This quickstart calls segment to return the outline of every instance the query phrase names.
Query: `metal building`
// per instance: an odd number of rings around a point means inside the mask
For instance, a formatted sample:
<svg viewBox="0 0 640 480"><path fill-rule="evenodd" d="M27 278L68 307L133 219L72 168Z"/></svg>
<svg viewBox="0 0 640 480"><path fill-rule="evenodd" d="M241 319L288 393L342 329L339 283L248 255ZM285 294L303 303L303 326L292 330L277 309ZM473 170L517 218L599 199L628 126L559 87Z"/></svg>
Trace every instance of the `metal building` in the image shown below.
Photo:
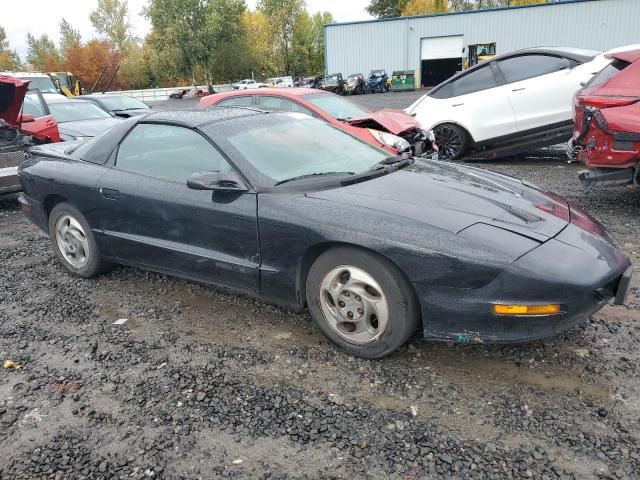
<svg viewBox="0 0 640 480"><path fill-rule="evenodd" d="M327 73L362 73L366 75L373 69L385 69L390 73L399 70L412 70L416 72L416 83L423 86L433 86L460 70L483 53L490 54L492 48L499 54L534 46L569 46L603 51L621 45L640 43L638 24L640 17L640 0L568 0L564 2L431 15L325 25L325 53Z"/></svg>

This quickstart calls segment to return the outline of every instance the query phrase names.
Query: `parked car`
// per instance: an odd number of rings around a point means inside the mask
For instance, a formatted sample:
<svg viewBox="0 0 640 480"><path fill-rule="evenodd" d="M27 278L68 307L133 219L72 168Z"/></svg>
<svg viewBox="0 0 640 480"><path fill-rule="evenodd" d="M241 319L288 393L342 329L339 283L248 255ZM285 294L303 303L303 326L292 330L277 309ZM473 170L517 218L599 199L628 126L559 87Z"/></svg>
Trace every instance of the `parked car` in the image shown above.
<svg viewBox="0 0 640 480"><path fill-rule="evenodd" d="M294 86L304 88L311 88L318 89L324 77L320 76L316 76L314 77L307 77L299 79Z"/></svg>
<svg viewBox="0 0 640 480"><path fill-rule="evenodd" d="M193 88L195 89L191 89L186 93L184 94L183 98L196 98L205 97L209 95L209 93L208 92L201 89L197 89Z"/></svg>
<svg viewBox="0 0 640 480"><path fill-rule="evenodd" d="M112 94L93 94L73 98L82 101L90 101L112 115L124 118L128 118L132 116L148 114L151 110L149 106L142 102L129 96Z"/></svg>
<svg viewBox="0 0 640 480"><path fill-rule="evenodd" d="M237 90L243 90L260 88L268 86L263 83L257 82L253 79L245 79L232 84L232 89Z"/></svg>
<svg viewBox="0 0 640 480"><path fill-rule="evenodd" d="M289 88L294 86L293 78L290 76L283 77L275 77L267 79L265 83L267 87L280 88Z"/></svg>
<svg viewBox="0 0 640 480"><path fill-rule="evenodd" d="M169 96L170 99L182 99L187 92L190 90L188 89L184 89L177 92L171 93Z"/></svg>
<svg viewBox="0 0 640 480"><path fill-rule="evenodd" d="M200 106L229 106L252 107L268 110L297 112L317 117L376 146L387 149L390 153L397 154L408 151L417 156L433 154L435 147L433 133L421 129L418 123L410 116L401 110L385 109L373 113L341 96L327 92L302 88L284 89L264 89L241 92L227 92L213 95L201 100Z"/></svg>
<svg viewBox="0 0 640 480"><path fill-rule="evenodd" d="M443 158L459 159L472 149L478 151L516 142L524 148L530 148L526 142L537 142L537 146L565 142L570 138L572 129L572 117L571 98L583 82L587 82L611 60L594 51L571 48L530 48L499 56L478 64L440 84L418 100L405 111L411 114L426 128L433 129Z"/></svg>
<svg viewBox="0 0 640 480"><path fill-rule="evenodd" d="M334 93L341 94L344 89L345 82L341 73L331 74L324 77L319 85L319 89L327 91Z"/></svg>
<svg viewBox="0 0 640 480"><path fill-rule="evenodd" d="M574 135L569 144L569 156L576 156L589 170L580 173L579 177L584 186L639 184L638 169L640 162L640 49L632 51L609 54L611 63L598 73L584 88L577 92L574 98Z"/></svg>
<svg viewBox="0 0 640 480"><path fill-rule="evenodd" d="M61 97L66 98L64 95L60 94L58 89L50 76L43 73L25 72L0 72L0 75L7 75L21 80L24 82L28 82L28 90L33 91L37 90L46 98L54 98Z"/></svg>
<svg viewBox="0 0 640 480"><path fill-rule="evenodd" d="M70 274L89 279L105 270L112 261L233 288L279 304L301 308L306 305L321 332L349 353L366 358L380 358L398 349L420 328L426 337L444 341L473 342L525 341L558 334L591 316L611 300L623 304L629 285L632 265L600 224L556 195L549 194L512 177L438 161L395 157L313 117L292 113L267 113L245 108L222 108L198 111L158 112L125 120L106 134L72 149L35 146L19 171L24 193L19 199L23 213L51 237L53 251Z"/></svg>
<svg viewBox="0 0 640 480"><path fill-rule="evenodd" d="M366 93L367 88L367 84L364 78L364 76L360 73L348 75L344 87L344 94L362 94Z"/></svg>
<svg viewBox="0 0 640 480"><path fill-rule="evenodd" d="M36 90L27 96L29 80L25 81L6 75L0 75L0 194L12 193L20 190L20 183L18 177L18 166L25 158L25 154L28 148L39 143L58 142L59 138L57 126L48 111L47 106L41 94Z"/></svg>
<svg viewBox="0 0 640 480"><path fill-rule="evenodd" d="M100 134L109 129L123 120L122 118L113 116L93 103L85 100L62 97L59 99L47 98L47 104L52 114L58 125L61 141L85 140Z"/></svg>
<svg viewBox="0 0 640 480"><path fill-rule="evenodd" d="M385 70L372 70L370 73L367 81L368 91L372 93L384 93L389 91L390 89L389 77Z"/></svg>

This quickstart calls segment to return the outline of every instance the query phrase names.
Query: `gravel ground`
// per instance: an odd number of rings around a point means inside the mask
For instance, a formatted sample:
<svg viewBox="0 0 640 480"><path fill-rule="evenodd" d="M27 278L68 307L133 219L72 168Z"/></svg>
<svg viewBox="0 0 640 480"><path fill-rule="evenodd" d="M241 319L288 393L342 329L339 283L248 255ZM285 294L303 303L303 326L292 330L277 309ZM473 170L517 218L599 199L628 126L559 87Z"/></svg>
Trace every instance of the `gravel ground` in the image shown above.
<svg viewBox="0 0 640 480"><path fill-rule="evenodd" d="M120 266L95 280L78 280L67 275L54 257L47 237L22 217L14 197L0 198L0 360L16 361L22 368L0 368L0 479L294 478L299 479L533 478L538 479L640 478L639 404L640 314L638 281L634 280L627 306L609 306L583 324L559 337L529 344L504 346L432 344L415 338L405 349L381 361L364 361L346 355L327 343L310 321L308 313L291 311L206 286ZM639 250L640 190L631 188L583 191L576 178L577 166L566 164L563 158L547 150L509 161L478 163L483 167L523 177L570 198L604 223L636 262ZM405 107L415 93L361 96L358 100Z"/></svg>

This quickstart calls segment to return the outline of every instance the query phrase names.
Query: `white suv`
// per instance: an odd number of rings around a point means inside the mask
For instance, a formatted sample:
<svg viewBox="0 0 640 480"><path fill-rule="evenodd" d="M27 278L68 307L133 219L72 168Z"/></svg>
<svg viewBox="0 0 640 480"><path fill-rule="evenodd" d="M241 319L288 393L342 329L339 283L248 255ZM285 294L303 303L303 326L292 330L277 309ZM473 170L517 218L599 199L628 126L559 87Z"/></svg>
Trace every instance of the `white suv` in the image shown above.
<svg viewBox="0 0 640 480"><path fill-rule="evenodd" d="M236 90L240 90L253 89L264 87L265 85L256 81L252 79L245 79L233 84L232 83L232 88Z"/></svg>
<svg viewBox="0 0 640 480"><path fill-rule="evenodd" d="M479 64L450 78L433 89L405 110L417 119L424 129L433 130L443 158L459 159L472 148L479 150L509 144L515 140L524 142L528 139L539 139L545 134L554 144L571 136L572 120L572 98L583 82L587 82L610 61L598 52L573 48L545 48L541 47L522 50L499 56Z"/></svg>

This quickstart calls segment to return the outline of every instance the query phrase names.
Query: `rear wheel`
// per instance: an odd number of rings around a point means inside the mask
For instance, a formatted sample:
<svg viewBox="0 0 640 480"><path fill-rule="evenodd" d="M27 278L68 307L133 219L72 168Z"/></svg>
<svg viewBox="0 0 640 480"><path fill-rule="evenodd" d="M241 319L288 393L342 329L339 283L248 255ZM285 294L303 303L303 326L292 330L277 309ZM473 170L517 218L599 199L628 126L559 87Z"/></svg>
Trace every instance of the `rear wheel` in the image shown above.
<svg viewBox="0 0 640 480"><path fill-rule="evenodd" d="M308 275L306 295L309 309L314 320L322 332L331 340L349 353L364 358L373 359L385 356L402 346L417 328L419 313L418 303L411 286L399 270L388 260L368 252L353 247L338 247L325 252L313 264Z"/></svg>
<svg viewBox="0 0 640 480"><path fill-rule="evenodd" d="M468 149L469 143L469 136L465 130L458 126L453 124L444 124L436 127L433 130L436 142L439 148L439 156L441 159L456 160L460 159L465 154Z"/></svg>
<svg viewBox="0 0 640 480"><path fill-rule="evenodd" d="M50 214L48 223L49 233L56 255L65 268L74 275L85 278L93 277L106 269L108 265L100 256L92 231L83 215L73 206L64 202L55 206Z"/></svg>

